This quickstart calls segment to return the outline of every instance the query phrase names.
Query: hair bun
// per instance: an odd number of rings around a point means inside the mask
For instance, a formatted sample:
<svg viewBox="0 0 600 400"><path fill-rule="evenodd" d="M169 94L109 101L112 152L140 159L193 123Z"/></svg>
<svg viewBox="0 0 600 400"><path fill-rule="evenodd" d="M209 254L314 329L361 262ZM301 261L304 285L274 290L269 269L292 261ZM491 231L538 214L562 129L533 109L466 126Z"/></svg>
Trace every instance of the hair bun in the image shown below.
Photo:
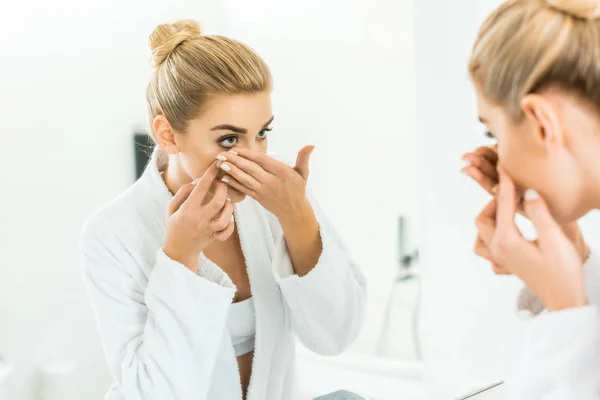
<svg viewBox="0 0 600 400"><path fill-rule="evenodd" d="M560 12L562 12L576 18L587 20L592 20L600 18L600 1L596 0L546 0L548 6Z"/></svg>
<svg viewBox="0 0 600 400"><path fill-rule="evenodd" d="M152 64L156 67L160 66L177 47L183 43L191 39L202 36L201 26L196 20L182 20L169 24L162 24L157 26L149 37L149 45L152 52Z"/></svg>

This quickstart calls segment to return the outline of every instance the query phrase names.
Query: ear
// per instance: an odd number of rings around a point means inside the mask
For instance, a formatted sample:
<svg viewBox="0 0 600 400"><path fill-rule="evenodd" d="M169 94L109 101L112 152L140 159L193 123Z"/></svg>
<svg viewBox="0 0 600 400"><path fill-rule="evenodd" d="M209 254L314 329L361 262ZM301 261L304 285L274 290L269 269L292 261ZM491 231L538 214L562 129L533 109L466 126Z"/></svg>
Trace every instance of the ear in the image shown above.
<svg viewBox="0 0 600 400"><path fill-rule="evenodd" d="M170 154L175 154L179 153L179 148L175 140L175 133L171 126L169 122L164 115L159 115L155 117L153 123L153 127L158 144Z"/></svg>
<svg viewBox="0 0 600 400"><path fill-rule="evenodd" d="M527 120L534 125L536 132L535 139L540 141L541 145L555 149L563 146L565 141L565 135L560 122L560 118L556 106L546 98L538 94L529 94L524 96L521 102L521 107Z"/></svg>

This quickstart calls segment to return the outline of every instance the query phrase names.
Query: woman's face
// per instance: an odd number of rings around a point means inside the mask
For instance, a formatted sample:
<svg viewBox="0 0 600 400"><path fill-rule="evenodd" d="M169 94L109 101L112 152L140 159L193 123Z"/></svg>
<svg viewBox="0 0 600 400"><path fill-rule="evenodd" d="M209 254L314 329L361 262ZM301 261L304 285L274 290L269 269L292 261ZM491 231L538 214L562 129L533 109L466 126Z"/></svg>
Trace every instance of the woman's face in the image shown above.
<svg viewBox="0 0 600 400"><path fill-rule="evenodd" d="M577 220L591 209L590 204L586 204L584 169L581 168L581 159L577 155L580 138L570 133L578 130L582 126L572 125L581 123L581 115L577 116L570 112L564 98L560 99L560 94L554 93L531 95L522 102L524 116L518 123L511 119L502 107L490 103L481 92L477 89L477 102L480 121L486 126L488 136L497 138L499 163L515 182L520 196L529 188L536 190L548 203L551 213L559 223L564 224Z"/></svg>
<svg viewBox="0 0 600 400"><path fill-rule="evenodd" d="M255 94L233 95L216 95L212 96L200 116L190 122L187 131L183 134L176 134L174 139L178 147L180 164L185 172L192 180L201 177L207 169L215 160L217 155L234 147L243 147L266 153L267 149L267 137L272 128L273 115L271 110L270 93L265 92ZM239 202L246 198L244 194L229 186L228 193L233 202ZM226 173L222 171L218 177L219 180Z"/></svg>

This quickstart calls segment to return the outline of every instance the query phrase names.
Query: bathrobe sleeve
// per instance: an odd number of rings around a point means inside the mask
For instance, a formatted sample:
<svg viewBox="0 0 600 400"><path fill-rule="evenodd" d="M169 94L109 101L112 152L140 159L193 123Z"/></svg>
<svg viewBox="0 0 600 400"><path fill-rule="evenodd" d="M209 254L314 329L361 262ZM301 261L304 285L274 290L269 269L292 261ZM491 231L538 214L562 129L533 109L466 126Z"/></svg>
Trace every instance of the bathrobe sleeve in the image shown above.
<svg viewBox="0 0 600 400"><path fill-rule="evenodd" d="M206 399L210 388L214 367L226 324L227 312L235 291L233 284L219 268L203 256L199 260L199 275L195 274L182 265L172 260L159 250L155 262L147 279L131 254L135 252L123 243L100 220L87 221L82 237L84 279L95 310L105 354L109 368L126 400L159 400Z"/></svg>
<svg viewBox="0 0 600 400"><path fill-rule="evenodd" d="M364 323L366 302L366 281L358 267L351 259L338 234L322 213L310 192L309 198L318 219L322 244L322 252L315 267L306 276L300 277L293 272L293 266L281 228L277 219L273 216L271 220L272 229L276 233L276 246L273 260L276 277L282 293L286 309L291 319L293 329L299 339L306 347L319 354L326 355L335 355L344 351L358 335Z"/></svg>
<svg viewBox="0 0 600 400"><path fill-rule="evenodd" d="M564 310L557 312L544 312L526 323L523 339L517 361L506 382L510 399L521 400L600 400L600 260L593 251L590 258L585 265L586 285L590 302L589 306Z"/></svg>

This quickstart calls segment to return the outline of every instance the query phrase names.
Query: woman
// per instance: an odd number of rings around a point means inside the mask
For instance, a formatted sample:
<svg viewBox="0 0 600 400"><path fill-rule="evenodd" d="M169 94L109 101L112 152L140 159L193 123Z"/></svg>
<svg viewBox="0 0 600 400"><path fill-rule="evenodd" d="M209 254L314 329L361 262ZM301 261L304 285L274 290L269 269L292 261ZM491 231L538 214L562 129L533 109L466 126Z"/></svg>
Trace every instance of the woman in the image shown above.
<svg viewBox="0 0 600 400"><path fill-rule="evenodd" d="M600 206L600 16L600 2L588 0L510 0L500 5L484 23L474 46L468 69L476 90L479 119L498 142L497 155L493 149L482 148L465 156L471 165L463 169L495 196L476 220L479 233L475 252L491 261L497 273L514 274L525 282L528 288L520 299L534 306L538 302L548 311L527 323L522 352L507 382L511 399L600 399L600 260L588 250L577 224L579 218ZM535 242L524 240L514 222L515 214L521 210L532 221L539 236ZM533 303L527 294L536 295Z"/></svg>
<svg viewBox="0 0 600 400"><path fill-rule="evenodd" d="M157 146L143 177L116 199L88 219L82 237L84 275L97 317L107 361L116 382L106 399L146 400L193 399L293 399L296 393L294 344L296 335L305 346L322 355L336 355L348 347L361 329L365 308L365 281L336 234L306 192L310 145L300 151L295 169L266 155L267 139L273 120L270 102L271 76L263 60L245 45L223 36L202 36L198 24L192 20L157 26L150 38L155 71L146 91L153 137Z"/></svg>

